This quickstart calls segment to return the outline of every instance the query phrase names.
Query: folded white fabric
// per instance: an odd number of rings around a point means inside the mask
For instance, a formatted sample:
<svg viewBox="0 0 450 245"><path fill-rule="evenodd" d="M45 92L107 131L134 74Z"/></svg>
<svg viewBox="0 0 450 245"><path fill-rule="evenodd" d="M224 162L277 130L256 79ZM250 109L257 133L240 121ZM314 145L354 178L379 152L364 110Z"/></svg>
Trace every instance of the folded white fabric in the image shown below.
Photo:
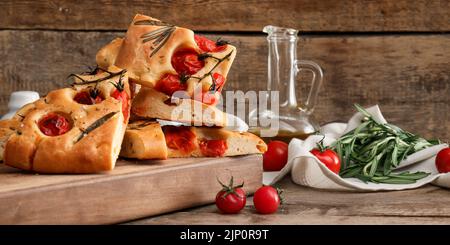
<svg viewBox="0 0 450 245"><path fill-rule="evenodd" d="M293 139L289 145L288 162L284 168L280 171L274 172L264 172L263 184L273 184L290 172L293 182L305 186L322 189L357 191L402 190L416 188L426 184L431 183L444 187L450 188L450 173L446 174L439 174L435 166L435 157L437 153L449 145L443 144L430 147L415 153L409 156L399 164L398 169L411 172L422 171L431 173L430 175L411 184L397 184L367 183L355 178L342 178L331 171L314 156L309 152L314 148L318 142L324 138L324 144L329 145L341 136L357 127L360 123L363 115L358 112L346 123L331 123L323 126L321 132L325 137L318 135L312 135L305 140ZM366 109L373 117L377 121L381 123L387 123L382 115L378 106L374 106Z"/></svg>

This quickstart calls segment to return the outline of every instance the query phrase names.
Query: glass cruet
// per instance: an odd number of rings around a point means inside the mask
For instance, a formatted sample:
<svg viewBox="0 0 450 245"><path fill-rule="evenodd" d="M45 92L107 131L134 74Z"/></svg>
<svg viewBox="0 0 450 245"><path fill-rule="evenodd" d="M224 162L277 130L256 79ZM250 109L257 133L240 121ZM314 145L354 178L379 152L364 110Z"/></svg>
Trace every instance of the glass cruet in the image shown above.
<svg viewBox="0 0 450 245"><path fill-rule="evenodd" d="M278 99L277 108L271 108L270 103L268 103L267 109L258 108L250 112L249 116L249 120L253 120L258 122L257 126L250 125L250 131L260 136L267 141L270 140L282 140L287 142L294 137L304 139L309 135L319 130L319 125L313 120L312 116L323 78L323 72L319 65L314 62L306 60L297 60L298 30L293 29L268 25L264 27L263 32L267 33L268 48L268 60L267 101L269 102L273 99ZM312 73L311 89L303 104L296 95L296 88L300 89L297 78L302 71L308 71ZM276 119L278 123L277 127L268 129L266 125L262 127L260 123L263 118ZM279 98L270 98L275 95ZM277 90L276 94L270 93Z"/></svg>

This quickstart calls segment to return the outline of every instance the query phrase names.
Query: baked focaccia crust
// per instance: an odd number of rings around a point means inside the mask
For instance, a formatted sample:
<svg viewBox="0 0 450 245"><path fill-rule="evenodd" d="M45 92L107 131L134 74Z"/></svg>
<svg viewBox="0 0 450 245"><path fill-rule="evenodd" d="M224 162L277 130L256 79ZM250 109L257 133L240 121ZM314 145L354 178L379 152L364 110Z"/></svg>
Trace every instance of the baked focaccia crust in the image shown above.
<svg viewBox="0 0 450 245"><path fill-rule="evenodd" d="M93 173L113 169L118 156L128 120L130 102L117 96L129 92L126 72L112 69L108 71L100 71L96 74L88 75L77 75L77 80L72 88L66 88L52 91L46 96L33 103L29 104L18 111L12 120L18 125L5 143L4 163L10 166L40 173ZM93 90L97 91L97 95L102 98L96 101L92 98L83 95L90 95ZM123 93L118 93L116 87L112 83L120 83L123 88ZM55 130L60 132L55 134Z"/></svg>
<svg viewBox="0 0 450 245"><path fill-rule="evenodd" d="M0 162L4 161L3 160L4 149L7 141L11 135L15 133L16 129L20 126L20 122L16 120L11 119L9 120L0 120Z"/></svg>
<svg viewBox="0 0 450 245"><path fill-rule="evenodd" d="M267 149L267 145L259 137L247 132L242 133L230 131L220 128L209 127L167 126L160 126L159 122L151 121L137 121L129 124L125 135L120 156L131 158L146 159L184 158L191 157L214 157L233 156L251 154L263 154Z"/></svg>

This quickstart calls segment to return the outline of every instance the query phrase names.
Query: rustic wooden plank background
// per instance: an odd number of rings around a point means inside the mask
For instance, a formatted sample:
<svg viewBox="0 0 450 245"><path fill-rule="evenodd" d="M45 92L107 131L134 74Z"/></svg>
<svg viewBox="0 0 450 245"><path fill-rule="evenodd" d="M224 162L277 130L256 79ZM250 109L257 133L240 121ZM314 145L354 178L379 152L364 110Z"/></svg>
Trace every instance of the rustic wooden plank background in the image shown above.
<svg viewBox="0 0 450 245"><path fill-rule="evenodd" d="M15 29L37 29L84 30L88 29L99 30L125 30L132 17L137 13L145 13L198 31L248 31L259 32L264 25L273 24L288 26L305 31L448 31L450 27L449 17L450 11L450 3L445 0L344 0L339 1L331 0L247 0L243 1L225 0L190 0L176 1L154 0L114 0L85 1L63 0L59 1L3 0L0 4L0 8L3 13L0 17L0 22L4 28Z"/></svg>
<svg viewBox="0 0 450 245"><path fill-rule="evenodd" d="M450 0L414 1L403 0L393 1L371 1L367 0L329 1L300 0L296 1L161 1L99 1L94 4L90 1L17 1L8 0L0 2L0 54L2 58L0 72L0 114L5 113L9 94L16 90L36 90L42 94L66 84L65 78L70 73L83 71L87 65L93 65L96 50L117 36L122 36L133 16L138 11L181 26L186 26L214 38L221 36L238 46L238 55L229 77L226 89L235 90L265 89L266 83L266 59L267 51L265 35L259 31L267 24L275 24L297 28L303 31L299 45L300 58L314 60L325 69L325 82L315 116L322 123L338 120L346 120L353 112L352 103L360 103L364 105L379 104L389 120L426 137L438 137L444 140L450 140L450 43ZM307 90L308 85L302 82L298 94Z"/></svg>

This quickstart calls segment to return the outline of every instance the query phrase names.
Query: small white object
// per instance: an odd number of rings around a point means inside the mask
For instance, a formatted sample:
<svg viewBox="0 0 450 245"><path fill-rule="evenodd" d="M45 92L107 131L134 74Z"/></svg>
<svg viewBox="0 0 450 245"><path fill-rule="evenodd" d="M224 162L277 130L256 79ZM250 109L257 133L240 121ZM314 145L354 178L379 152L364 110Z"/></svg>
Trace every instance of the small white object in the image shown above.
<svg viewBox="0 0 450 245"><path fill-rule="evenodd" d="M8 109L9 109L8 113L4 115L0 120L4 120L12 118L16 112L18 110L24 106L25 105L33 102L39 99L40 98L38 93L34 91L16 91L11 93L10 98L8 105Z"/></svg>
<svg viewBox="0 0 450 245"><path fill-rule="evenodd" d="M309 151L316 147L316 143L323 139L325 145L329 145L345 133L357 127L361 122L362 114L358 112L349 120L347 124L338 123L334 123L323 126L321 132L325 137L321 135L313 135L304 140L295 139L291 140L288 150L288 161L285 167L281 171L273 172L264 172L263 179L264 184L273 184L291 172L291 177L294 182L300 185L323 189L356 191L402 190L416 188L424 185L430 183L444 187L450 188L450 173L444 174L439 174L435 166L435 155L442 149L449 146L446 144L442 144L426 148L409 156L400 163L399 167L403 171L422 171L431 173L430 175L411 184L401 184L365 183L358 179L354 178L342 178L331 171L314 156ZM377 121L383 123L387 123L377 105L366 109L373 117Z"/></svg>
<svg viewBox="0 0 450 245"><path fill-rule="evenodd" d="M226 113L228 126L224 128L231 131L243 132L247 132L249 127L248 126L243 120L236 116L231 114ZM159 119L157 119L161 126L168 126L166 125L175 126L193 126L189 123L184 123L175 121L171 121Z"/></svg>
<svg viewBox="0 0 450 245"><path fill-rule="evenodd" d="M184 123L175 121L171 121L160 119L156 119L156 120L160 125L161 126L192 126L188 123Z"/></svg>

